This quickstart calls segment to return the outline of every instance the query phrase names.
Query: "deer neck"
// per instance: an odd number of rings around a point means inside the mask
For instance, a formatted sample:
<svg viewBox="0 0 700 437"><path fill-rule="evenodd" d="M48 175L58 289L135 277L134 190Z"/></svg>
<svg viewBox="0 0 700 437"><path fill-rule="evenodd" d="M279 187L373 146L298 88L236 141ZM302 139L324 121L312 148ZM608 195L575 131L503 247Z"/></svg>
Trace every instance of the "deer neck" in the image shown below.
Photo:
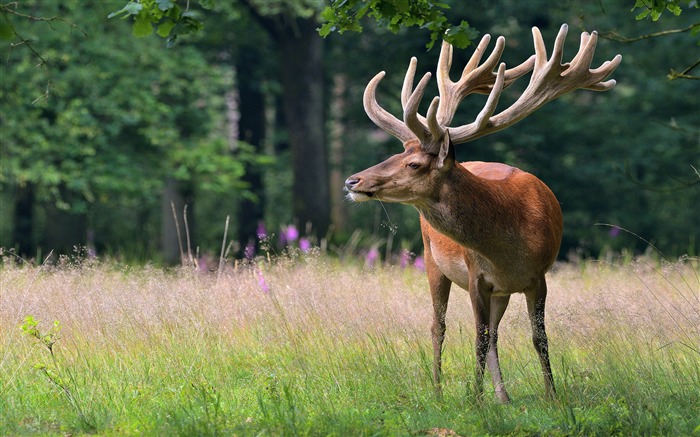
<svg viewBox="0 0 700 437"><path fill-rule="evenodd" d="M485 179L475 175L463 167L457 164L447 175L442 185L438 188L435 196L416 206L418 210L433 228L446 235L461 245L479 253L488 259L496 261L503 245L514 245L514 227L506 212L514 210L509 204L505 181Z"/></svg>

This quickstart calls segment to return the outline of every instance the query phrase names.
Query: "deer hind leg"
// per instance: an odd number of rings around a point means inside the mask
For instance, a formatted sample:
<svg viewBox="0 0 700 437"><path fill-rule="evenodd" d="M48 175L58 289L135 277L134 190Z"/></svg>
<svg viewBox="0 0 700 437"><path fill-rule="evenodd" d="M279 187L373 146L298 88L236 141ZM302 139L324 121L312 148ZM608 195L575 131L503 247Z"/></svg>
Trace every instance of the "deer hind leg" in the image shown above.
<svg viewBox="0 0 700 437"><path fill-rule="evenodd" d="M476 361L474 390L477 399L481 399L483 395L483 381L487 355L489 350L490 336L491 296L491 286L485 282L481 276L472 277L470 273L470 280L469 289L474 317L476 332L475 345Z"/></svg>
<svg viewBox="0 0 700 437"><path fill-rule="evenodd" d="M547 292L546 280L542 277L539 288L533 292L526 294L527 307L532 329L532 340L540 361L544 378L546 396L554 397L555 391L548 350L548 340L545 328L545 304Z"/></svg>
<svg viewBox="0 0 700 437"><path fill-rule="evenodd" d="M502 379L497 349L498 333L499 324L507 308L510 299L510 295L505 296L492 296L491 301L489 331L489 347L486 360L492 380L496 396L500 402L505 403L511 402Z"/></svg>

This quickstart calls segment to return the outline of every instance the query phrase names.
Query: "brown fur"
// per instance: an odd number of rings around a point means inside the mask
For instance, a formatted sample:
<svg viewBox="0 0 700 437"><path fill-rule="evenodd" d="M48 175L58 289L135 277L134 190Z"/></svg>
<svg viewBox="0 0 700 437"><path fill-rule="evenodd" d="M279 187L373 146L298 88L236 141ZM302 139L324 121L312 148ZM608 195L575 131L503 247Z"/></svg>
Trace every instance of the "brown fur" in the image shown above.
<svg viewBox="0 0 700 437"><path fill-rule="evenodd" d="M554 394L544 322L544 304L547 292L545 274L556 260L562 236L562 214L556 198L546 185L533 175L505 164L479 162L453 163L453 151L444 158L425 152L408 141L404 152L349 178L347 185L351 197L358 201L373 199L411 204L420 212L426 265L434 312L432 331L434 355L433 377L436 387L440 391L442 345L446 329L445 316L452 282L469 291L476 325L476 393L482 394L484 368L488 364L498 398L505 403L509 400L502 379L498 361L497 346L498 325L513 293L525 293L533 332L533 340L541 362L547 394Z"/></svg>

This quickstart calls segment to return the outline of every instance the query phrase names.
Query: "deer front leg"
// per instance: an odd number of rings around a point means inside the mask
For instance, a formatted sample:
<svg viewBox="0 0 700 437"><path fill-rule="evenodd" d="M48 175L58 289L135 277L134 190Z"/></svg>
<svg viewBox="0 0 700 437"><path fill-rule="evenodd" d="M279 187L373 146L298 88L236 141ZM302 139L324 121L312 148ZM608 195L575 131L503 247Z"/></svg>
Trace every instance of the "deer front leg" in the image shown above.
<svg viewBox="0 0 700 437"><path fill-rule="evenodd" d="M483 395L483 380L487 354L489 349L490 335L490 316L491 294L491 287L486 284L482 276L472 275L470 271L470 278L469 289L473 312L476 330L475 347L476 358L475 379L474 391L477 399L481 399Z"/></svg>
<svg viewBox="0 0 700 437"><path fill-rule="evenodd" d="M441 395L441 362L442 350L446 328L446 324L445 319L451 286L452 282L439 270L428 250L426 252L426 265L433 307L433 319L431 328L431 332L433 351L433 380L435 389L438 396Z"/></svg>
<svg viewBox="0 0 700 437"><path fill-rule="evenodd" d="M544 378L546 396L553 398L555 394L555 390L551 368L548 351L548 340L545 328L545 304L547 292L547 287L545 279L543 277L537 290L526 294L527 307L532 329L532 340L540 361Z"/></svg>
<svg viewBox="0 0 700 437"><path fill-rule="evenodd" d="M489 370L491 374L496 396L501 403L509 403L510 399L505 388L502 378L499 361L497 348L498 334L498 330L499 324L509 304L510 295L504 296L491 296L490 322L489 335L490 333L488 354L486 359Z"/></svg>

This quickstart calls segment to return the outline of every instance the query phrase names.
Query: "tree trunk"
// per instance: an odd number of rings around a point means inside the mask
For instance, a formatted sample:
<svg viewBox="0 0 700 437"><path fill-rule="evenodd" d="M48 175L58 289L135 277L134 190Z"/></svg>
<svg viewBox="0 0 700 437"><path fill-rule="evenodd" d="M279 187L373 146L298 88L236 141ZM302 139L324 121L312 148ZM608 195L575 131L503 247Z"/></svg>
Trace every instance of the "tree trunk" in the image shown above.
<svg viewBox="0 0 700 437"><path fill-rule="evenodd" d="M14 224L13 228L12 241L17 250L17 254L25 258L30 258L36 255L36 247L33 232L34 210L34 204L35 200L34 187L31 183L17 189L15 195Z"/></svg>
<svg viewBox="0 0 700 437"><path fill-rule="evenodd" d="M256 58L262 55L253 48L239 51L236 62L237 68L238 106L239 117L238 124L238 139L254 146L256 154L263 154L265 132L265 97L261 88L261 76L256 70ZM240 200L238 218L238 240L242 251L251 244L256 246L258 242L257 232L259 223L263 221L265 195L261 171L256 165L248 165L241 180L247 184L252 197L245 197Z"/></svg>
<svg viewBox="0 0 700 437"><path fill-rule="evenodd" d="M324 102L323 98L324 80L322 61L324 43L316 30L318 23L312 19L299 19L274 34L280 49L280 61L283 103L285 122L292 152L292 164L294 179L292 192L294 216L302 230L309 224L318 238L325 238L330 222L330 207L328 171L328 162L324 131Z"/></svg>

